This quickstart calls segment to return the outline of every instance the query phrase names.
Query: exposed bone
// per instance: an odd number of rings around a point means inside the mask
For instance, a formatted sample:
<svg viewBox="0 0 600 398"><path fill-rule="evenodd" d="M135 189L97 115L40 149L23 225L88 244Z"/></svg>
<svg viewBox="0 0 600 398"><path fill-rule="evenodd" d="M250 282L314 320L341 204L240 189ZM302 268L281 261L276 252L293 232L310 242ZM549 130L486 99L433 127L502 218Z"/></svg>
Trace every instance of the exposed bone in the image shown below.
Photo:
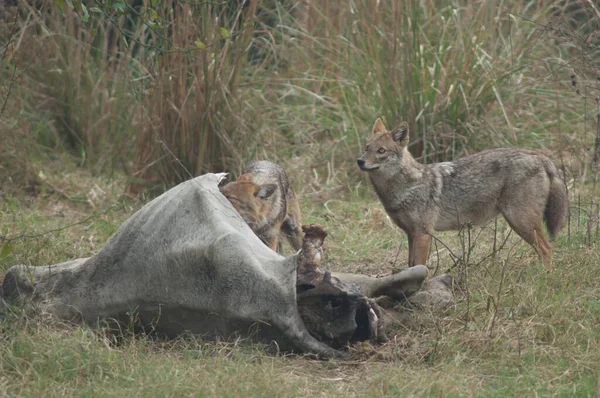
<svg viewBox="0 0 600 398"><path fill-rule="evenodd" d="M382 296L388 296L396 300L402 300L418 291L428 274L427 268L423 265L419 265L388 276L376 278L364 275L336 272L332 273L333 278L347 284L353 284L357 285L365 296L372 298ZM305 235L303 243L298 272L298 276L299 284L309 281L322 273L319 267L323 254L323 246L327 233L321 226L314 224L309 225L304 225L302 228Z"/></svg>
<svg viewBox="0 0 600 398"><path fill-rule="evenodd" d="M217 179L217 185L219 184L228 177L229 173L223 172L221 173L216 173L215 175Z"/></svg>
<svg viewBox="0 0 600 398"><path fill-rule="evenodd" d="M128 322L132 313L136 313L140 326L168 335L175 335L185 331L208 336L250 335L264 341L276 341L279 346L315 354L321 357L335 357L343 354L313 337L338 347L357 340L373 339L385 342L381 309L366 295L384 292L397 295L399 290L404 294L422 281L422 274L417 266L408 274L380 280L321 271L322 247L326 233L320 226L309 226L300 254L285 258L272 251L260 241L218 189L218 183L225 175L207 174L180 184L147 204L127 220L96 255L55 265L37 267L18 265L11 268L4 277L3 292L5 300L20 303L31 302L41 310L69 320L80 320L93 324L105 319ZM387 280L391 287L384 287Z"/></svg>
<svg viewBox="0 0 600 398"><path fill-rule="evenodd" d="M261 340L274 340L282 347L289 347L323 357L334 357L342 354L312 337L300 317L296 300L296 273L299 256L284 258L266 247L253 233L217 187L221 175L207 174L180 184L147 204L127 220L99 253L87 259L81 259L55 265L35 267L20 265L11 268L5 276L3 284L4 295L8 300L34 303L42 310L69 320L81 320L93 324L99 320L111 318L127 323L130 312L137 312L140 324L149 326L157 332L172 335L187 331L208 336L252 335Z"/></svg>
<svg viewBox="0 0 600 398"><path fill-rule="evenodd" d="M352 283L348 283L338 278L333 278L330 272L323 273L319 267L322 258L323 246L327 233L321 226L314 224L302 226L304 236L298 271L297 285L299 290L298 302L303 320L311 324L310 330L319 334L318 338L322 340L328 338L331 345L344 345L353 341L370 339L374 342L383 342L387 341L384 331L384 318L373 314L381 314L379 307L374 300L368 298L361 290L359 285ZM315 295L329 297L335 296L339 302L346 305L344 316L336 316L339 331L336 338L327 328L327 319L332 317L322 313L329 311L328 307L321 308L315 303L310 304L308 300ZM341 326L342 322L346 326Z"/></svg>
<svg viewBox="0 0 600 398"><path fill-rule="evenodd" d="M377 328L379 323L379 319L374 311L371 307L368 314L369 316L369 323L371 334L371 336L370 336L372 340L376 340L377 338L378 330Z"/></svg>
<svg viewBox="0 0 600 398"><path fill-rule="evenodd" d="M304 235L301 254L300 252L301 259L298 272L301 273L308 273L314 271L321 271L318 269L322 259L323 243L328 233L320 226L315 224L310 225L303 225L302 228Z"/></svg>

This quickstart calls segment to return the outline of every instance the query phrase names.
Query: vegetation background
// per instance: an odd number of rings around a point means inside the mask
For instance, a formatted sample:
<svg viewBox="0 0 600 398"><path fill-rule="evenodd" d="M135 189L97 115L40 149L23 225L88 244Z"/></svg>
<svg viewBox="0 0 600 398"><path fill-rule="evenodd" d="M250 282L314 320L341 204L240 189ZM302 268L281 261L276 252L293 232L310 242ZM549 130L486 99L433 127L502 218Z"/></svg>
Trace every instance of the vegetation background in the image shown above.
<svg viewBox="0 0 600 398"><path fill-rule="evenodd" d="M600 147L600 6L591 0L405 0L226 0L220 1L112 0L1 1L0 6L0 276L13 264L50 264L95 253L129 215L152 197L186 179L210 171L230 171L234 177L253 159L270 159L285 166L300 197L305 221L323 223L330 233L327 264L331 269L372 274L386 273L406 263L406 237L391 223L354 162L375 119L382 116L389 126L407 119L413 132L410 150L423 162L444 161L491 147L524 146L545 149L561 170L571 198L571 211L566 229L554 243L555 272L547 275L536 256L500 219L485 228L438 234L429 265L432 274L451 270L456 279L456 305L442 312L416 313L394 326L393 341L383 347L353 346L351 362L318 362L292 356L275 356L240 342L207 343L192 335L168 342L127 335L116 347L93 330L7 309L0 317L0 395L155 396L225 396L254 395L379 396L402 395L447 396L600 395L600 279L598 183Z"/></svg>

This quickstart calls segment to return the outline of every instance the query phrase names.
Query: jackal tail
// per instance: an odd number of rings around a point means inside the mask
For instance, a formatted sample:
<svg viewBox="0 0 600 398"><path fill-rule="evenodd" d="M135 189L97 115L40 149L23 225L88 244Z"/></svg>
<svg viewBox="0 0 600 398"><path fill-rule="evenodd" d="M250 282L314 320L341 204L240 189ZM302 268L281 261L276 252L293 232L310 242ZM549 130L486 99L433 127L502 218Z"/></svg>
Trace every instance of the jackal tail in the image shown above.
<svg viewBox="0 0 600 398"><path fill-rule="evenodd" d="M544 218L548 232L552 239L560 229L564 226L567 214L569 210L569 201L565 185L556 172L555 168L553 166L547 168L547 172L550 179L550 187L547 201L544 213Z"/></svg>

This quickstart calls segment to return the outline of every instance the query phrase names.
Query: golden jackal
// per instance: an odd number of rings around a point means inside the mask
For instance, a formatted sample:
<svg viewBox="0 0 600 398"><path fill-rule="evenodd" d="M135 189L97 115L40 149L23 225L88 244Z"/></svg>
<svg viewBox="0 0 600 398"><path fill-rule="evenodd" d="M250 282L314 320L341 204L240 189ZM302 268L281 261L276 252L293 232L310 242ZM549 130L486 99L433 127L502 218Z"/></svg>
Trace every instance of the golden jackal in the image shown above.
<svg viewBox="0 0 600 398"><path fill-rule="evenodd" d="M452 161L425 165L417 162L407 149L409 138L408 124L403 122L389 133L379 118L375 123L371 135L367 138L365 151L357 161L361 170L368 172L372 184L388 214L395 223L408 234L409 246L409 266L427 263L431 234L436 230L440 231L461 229L465 224L482 225L501 213L515 232L536 249L548 270L552 269L552 248L541 229L543 218L551 237L563 226L568 209L568 199L565 186L558 176L557 170L549 158L532 150L512 148L491 149Z"/></svg>
<svg viewBox="0 0 600 398"><path fill-rule="evenodd" d="M271 249L281 252L281 244L278 237L283 234L295 250L299 250L302 245L301 218L300 208L295 192L290 186L288 178L283 168L276 164L268 161L257 161L247 166L237 181L226 184L220 189L224 196L228 199L259 238Z"/></svg>

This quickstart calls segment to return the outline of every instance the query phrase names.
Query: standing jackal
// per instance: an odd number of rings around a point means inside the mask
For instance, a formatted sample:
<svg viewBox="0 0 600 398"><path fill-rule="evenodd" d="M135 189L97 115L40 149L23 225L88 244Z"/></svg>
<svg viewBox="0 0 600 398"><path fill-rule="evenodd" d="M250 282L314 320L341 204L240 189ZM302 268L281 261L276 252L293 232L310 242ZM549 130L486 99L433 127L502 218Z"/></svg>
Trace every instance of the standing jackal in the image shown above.
<svg viewBox="0 0 600 398"><path fill-rule="evenodd" d="M283 168L276 164L268 161L257 161L244 168L240 177L234 182L229 183L220 188L223 194L233 205L256 235L270 248L281 253L281 244L278 237L283 233L295 251L302 247L301 216L299 204L295 193L289 183L288 177Z"/></svg>
<svg viewBox="0 0 600 398"><path fill-rule="evenodd" d="M568 209L568 199L565 186L558 176L557 170L549 158L532 150L512 148L490 149L452 161L424 165L417 162L407 149L409 138L408 124L403 122L389 133L379 118L375 123L371 134L367 139L365 151L357 161L361 170L368 172L371 181L387 213L396 224L407 233L409 244L409 266L427 263L431 234L436 230L440 231L461 229L465 224L482 225L501 213L515 232L536 249L548 271L552 268L552 247L544 235L542 225L543 218L551 237L563 226Z"/></svg>

